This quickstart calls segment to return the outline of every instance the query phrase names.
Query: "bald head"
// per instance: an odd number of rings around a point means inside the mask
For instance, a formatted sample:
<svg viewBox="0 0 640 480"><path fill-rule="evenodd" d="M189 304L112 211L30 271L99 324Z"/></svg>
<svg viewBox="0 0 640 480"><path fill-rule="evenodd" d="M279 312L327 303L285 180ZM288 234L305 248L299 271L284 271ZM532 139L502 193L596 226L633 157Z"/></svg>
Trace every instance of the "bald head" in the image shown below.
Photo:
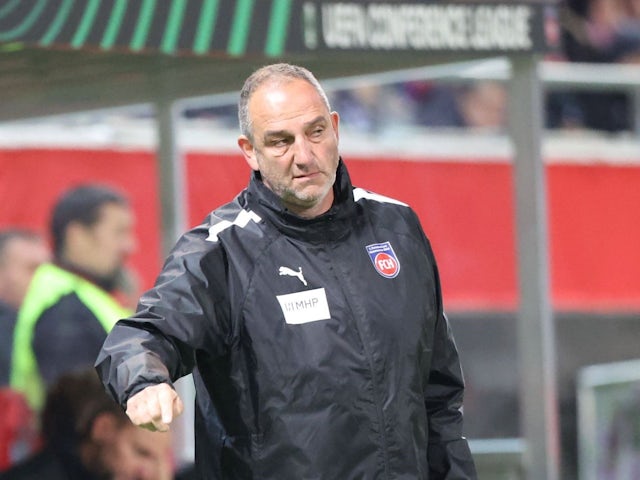
<svg viewBox="0 0 640 480"><path fill-rule="evenodd" d="M265 66L255 71L252 75L247 78L241 91L238 107L239 122L241 133L253 141L252 121L249 112L249 102L254 93L260 87L269 83L286 83L297 79L302 80L310 84L316 90L329 112L331 110L328 98L320 84L313 74L309 70L299 66L282 63Z"/></svg>

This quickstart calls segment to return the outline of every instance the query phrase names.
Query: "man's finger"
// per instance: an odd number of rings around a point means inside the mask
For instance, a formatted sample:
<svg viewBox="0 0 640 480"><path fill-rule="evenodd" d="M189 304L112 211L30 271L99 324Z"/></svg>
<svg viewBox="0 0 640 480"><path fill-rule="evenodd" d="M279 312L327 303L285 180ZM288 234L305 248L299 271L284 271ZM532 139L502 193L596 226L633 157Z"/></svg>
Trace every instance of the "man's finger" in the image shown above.
<svg viewBox="0 0 640 480"><path fill-rule="evenodd" d="M172 422L174 415L173 406L174 408L174 399L177 395L174 390L169 387L163 389L158 392L157 400L159 405L161 421L167 426Z"/></svg>
<svg viewBox="0 0 640 480"><path fill-rule="evenodd" d="M182 412L183 408L182 402L173 388L167 384L160 384L147 387L130 398L127 403L127 409L126 413L134 424L146 429L153 431L165 431L169 430L169 425L173 420L177 416Z"/></svg>
<svg viewBox="0 0 640 480"><path fill-rule="evenodd" d="M184 407L183 403L181 399L178 395L176 395L173 401L173 406L174 417L176 417L182 414L184 409Z"/></svg>

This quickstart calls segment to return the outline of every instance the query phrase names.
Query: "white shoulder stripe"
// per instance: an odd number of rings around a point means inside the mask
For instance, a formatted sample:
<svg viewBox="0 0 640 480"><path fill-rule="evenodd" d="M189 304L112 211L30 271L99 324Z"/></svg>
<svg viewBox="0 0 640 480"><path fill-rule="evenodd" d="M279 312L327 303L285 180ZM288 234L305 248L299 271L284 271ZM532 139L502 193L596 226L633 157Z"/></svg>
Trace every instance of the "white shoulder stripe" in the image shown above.
<svg viewBox="0 0 640 480"><path fill-rule="evenodd" d="M241 210L233 221L223 220L213 225L209 229L209 235L206 240L213 242L218 242L218 234L230 227L234 225L243 228L251 221L258 223L261 221L261 217L251 210Z"/></svg>
<svg viewBox="0 0 640 480"><path fill-rule="evenodd" d="M354 201L358 201L363 198L379 202L386 203L390 203L408 207L407 204L397 200L365 190L361 188L354 188L353 191Z"/></svg>

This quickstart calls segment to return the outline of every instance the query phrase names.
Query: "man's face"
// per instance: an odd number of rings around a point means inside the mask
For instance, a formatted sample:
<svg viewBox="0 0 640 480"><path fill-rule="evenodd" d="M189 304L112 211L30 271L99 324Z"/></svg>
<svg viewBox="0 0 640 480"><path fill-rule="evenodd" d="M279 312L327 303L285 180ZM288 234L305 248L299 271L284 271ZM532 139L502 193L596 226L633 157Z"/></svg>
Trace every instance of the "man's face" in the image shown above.
<svg viewBox="0 0 640 480"><path fill-rule="evenodd" d="M285 207L299 216L311 218L326 212L333 203L333 190L339 158L338 149L338 130L339 118L337 112L330 113L314 86L303 80L293 79L288 81L268 82L258 87L249 100L249 115L252 122L253 142L244 136L239 137L238 143L252 169L260 171L264 184L281 198Z"/></svg>
<svg viewBox="0 0 640 480"><path fill-rule="evenodd" d="M100 277L107 278L112 278L121 270L126 260L135 248L135 241L133 229L134 223L133 214L128 206L116 203L107 203L101 207L99 218L95 224L89 226L74 224L73 239L69 243L66 254L70 261L80 267Z"/></svg>
<svg viewBox="0 0 640 480"><path fill-rule="evenodd" d="M33 274L39 265L49 260L49 251L43 240L36 239L18 238L13 238L5 244L4 252L0 261L0 300L8 304L17 309L20 307L26 293Z"/></svg>
<svg viewBox="0 0 640 480"><path fill-rule="evenodd" d="M160 480L173 478L172 473L171 450L171 436L167 433L153 432L131 425L127 425L119 429L114 442L102 451L102 459L113 480Z"/></svg>

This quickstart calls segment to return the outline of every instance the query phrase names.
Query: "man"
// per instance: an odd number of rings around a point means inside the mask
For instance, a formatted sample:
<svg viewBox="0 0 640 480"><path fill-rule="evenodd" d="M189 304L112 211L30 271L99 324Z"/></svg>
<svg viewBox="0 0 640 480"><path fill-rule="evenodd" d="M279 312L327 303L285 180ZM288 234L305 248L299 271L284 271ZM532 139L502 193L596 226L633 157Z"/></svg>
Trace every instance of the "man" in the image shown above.
<svg viewBox="0 0 640 480"><path fill-rule="evenodd" d="M12 338L17 312L23 300L32 277L38 266L49 259L49 251L42 237L34 232L28 230L15 228L0 231L0 387L8 385L11 358Z"/></svg>
<svg viewBox="0 0 640 480"><path fill-rule="evenodd" d="M93 365L107 332L119 318L127 314L111 294L117 284L125 261L134 248L132 212L125 197L113 189L96 185L84 185L66 192L54 206L50 226L53 245L54 262L42 265L36 272L19 313L15 329L11 376L11 387L25 394L31 407L37 410L41 408L45 390L63 373Z"/></svg>
<svg viewBox="0 0 640 480"><path fill-rule="evenodd" d="M203 224L184 235L171 253L154 288L143 296L136 316L120 321L108 337L96 364L105 383L136 425L164 431L183 407L170 382L193 370L196 387L196 461L202 478L247 479L475 479L473 462L461 431L463 382L454 342L443 314L439 282L432 251L413 211L402 203L351 186L348 172L338 153L338 114L331 111L325 94L312 73L300 67L280 64L262 68L248 78L240 94L239 115L242 134L237 141L253 173L249 187L231 202L214 211Z"/></svg>
<svg viewBox="0 0 640 480"><path fill-rule="evenodd" d="M171 437L165 433L154 433L135 427L121 409L105 392L94 370L91 369L62 375L49 390L42 416L43 449L32 457L16 465L0 476L0 480L42 479L53 480L97 480L101 479L136 480L168 480L173 478L171 460Z"/></svg>

